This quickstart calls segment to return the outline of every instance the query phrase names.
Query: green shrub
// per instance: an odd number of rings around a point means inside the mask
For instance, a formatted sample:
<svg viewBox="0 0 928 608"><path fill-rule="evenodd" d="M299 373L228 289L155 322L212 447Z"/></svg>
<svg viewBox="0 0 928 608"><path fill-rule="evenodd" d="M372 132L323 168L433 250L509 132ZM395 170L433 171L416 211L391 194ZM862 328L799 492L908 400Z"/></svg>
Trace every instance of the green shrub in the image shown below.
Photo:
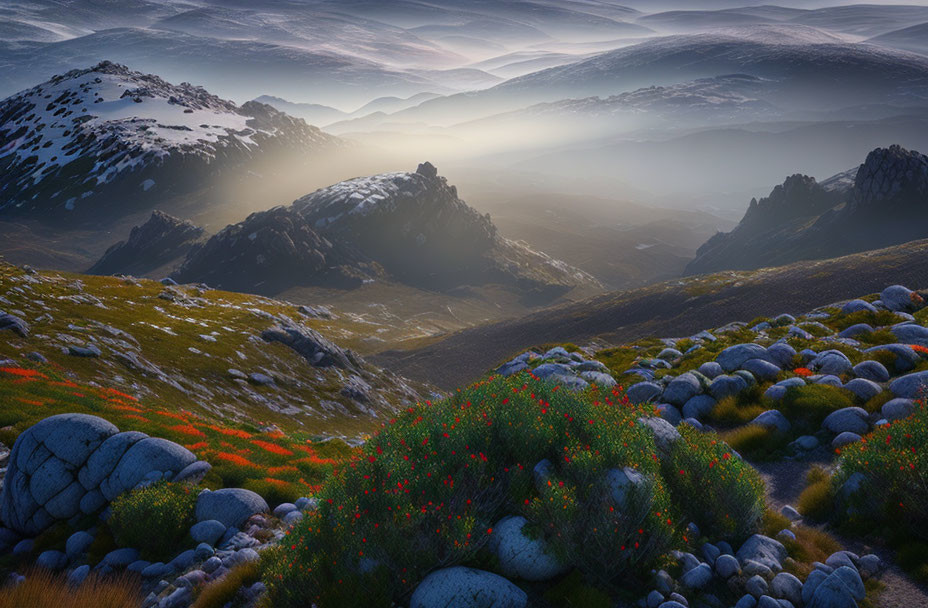
<svg viewBox="0 0 928 608"><path fill-rule="evenodd" d="M834 514L834 494L831 479L827 472L819 467L814 467L807 472L806 486L801 493L798 500L797 508L802 515L812 521L823 522L828 520Z"/></svg>
<svg viewBox="0 0 928 608"><path fill-rule="evenodd" d="M265 578L274 607L387 605L402 601L426 574L437 566L493 564L485 548L500 517L520 514L531 522L531 533L545 537L553 553L598 588L635 585L671 547L680 546L679 528L699 515L692 502L681 503L679 511L672 511L670 497L652 435L636 419L652 412L624 403L617 391L572 393L522 374L508 379L491 379L459 392L445 402L410 407L366 443L362 454L327 481L319 496L320 508L293 528L283 550L265 557ZM693 436L678 449L676 458L704 478L731 470L731 479L713 482L719 489L737 485L741 470L724 458L725 448L719 444L703 444ZM630 467L644 478L617 503L607 482L608 470ZM536 483L532 471L542 459L552 463L544 482ZM729 530L751 527L739 511L731 510ZM708 451L702 458L686 457L688 448ZM724 467L708 466L717 457Z"/></svg>
<svg viewBox="0 0 928 608"><path fill-rule="evenodd" d="M235 566L225 575L209 583L199 591L191 608L222 608L235 600L236 596L242 587L251 585L260 579L260 568L257 562L242 562Z"/></svg>
<svg viewBox="0 0 928 608"><path fill-rule="evenodd" d="M786 446L789 437L769 427L750 424L722 433L722 439L743 456L759 460L770 459Z"/></svg>
<svg viewBox="0 0 928 608"><path fill-rule="evenodd" d="M800 434L804 432L815 432L819 430L824 419L831 413L839 409L855 406L854 396L850 391L825 384L809 384L802 386L790 387L782 399L772 405L777 409L791 422L793 434Z"/></svg>
<svg viewBox="0 0 928 608"><path fill-rule="evenodd" d="M841 449L833 486L840 489L849 478L859 473L862 480L860 491L840 502L845 515L853 513L854 518L869 524L881 523L893 529L928 540L928 410L922 402L911 417L880 427L861 441Z"/></svg>
<svg viewBox="0 0 928 608"><path fill-rule="evenodd" d="M132 490L117 497L111 504L112 511L107 523L118 546L138 548L146 559L154 561L167 559L177 552L177 547L182 544L194 520L196 495L189 484L159 482L148 487Z"/></svg>
<svg viewBox="0 0 928 608"><path fill-rule="evenodd" d="M736 396L729 396L718 402L707 417L708 421L727 427L740 426L750 422L767 409L761 405L757 404L742 406Z"/></svg>
<svg viewBox="0 0 928 608"><path fill-rule="evenodd" d="M685 505L687 516L698 525L702 534L711 538L739 541L757 531L764 511L764 483L755 469L731 452L731 448L712 433L705 433L685 424L678 426L682 439L674 444L671 458L665 467L671 469L665 473L675 504Z"/></svg>

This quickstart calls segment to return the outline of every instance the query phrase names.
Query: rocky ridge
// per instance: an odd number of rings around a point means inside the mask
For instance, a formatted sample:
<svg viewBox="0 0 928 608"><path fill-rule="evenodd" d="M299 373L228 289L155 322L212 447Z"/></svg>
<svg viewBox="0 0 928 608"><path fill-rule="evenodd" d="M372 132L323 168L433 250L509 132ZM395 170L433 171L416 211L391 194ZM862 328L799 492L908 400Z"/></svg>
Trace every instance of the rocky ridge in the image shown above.
<svg viewBox="0 0 928 608"><path fill-rule="evenodd" d="M918 152L892 146L873 150L858 169L840 174L821 183L808 176L794 175L775 188L767 198L752 201L740 224L731 233L718 233L700 248L695 259L687 266L686 275L699 274L729 269L746 269L785 264L801 260L827 258L901 243L928 236L928 228L922 208L928 196L928 157Z"/></svg>
<svg viewBox="0 0 928 608"><path fill-rule="evenodd" d="M414 173L391 173L346 181L311 193L290 205L252 214L243 222L227 227L191 253L172 277L180 282L203 282L226 289L271 294L295 286L316 285L348 287L388 277L420 288L449 289L463 285L494 283L514 285L525 291L566 291L576 286L599 286L590 275L500 236L489 217L479 214L458 197L456 189L429 163L423 163Z"/></svg>
<svg viewBox="0 0 928 608"><path fill-rule="evenodd" d="M156 210L145 223L132 228L128 239L112 245L104 254L86 273L90 274L109 275L121 274L144 276L185 256L191 248L198 244L204 232L203 228Z"/></svg>

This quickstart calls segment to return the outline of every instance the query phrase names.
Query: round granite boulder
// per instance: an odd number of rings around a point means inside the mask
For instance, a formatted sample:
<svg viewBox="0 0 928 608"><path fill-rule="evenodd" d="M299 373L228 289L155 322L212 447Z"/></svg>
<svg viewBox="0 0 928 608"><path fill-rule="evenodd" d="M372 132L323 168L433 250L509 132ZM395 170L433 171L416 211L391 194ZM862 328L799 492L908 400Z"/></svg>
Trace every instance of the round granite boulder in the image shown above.
<svg viewBox="0 0 928 608"><path fill-rule="evenodd" d="M198 522L210 520L216 520L228 527L238 527L254 514L269 512L269 508L265 500L259 495L254 492L240 488L226 488L214 491L205 490L198 496L195 509L196 518Z"/></svg>
<svg viewBox="0 0 928 608"><path fill-rule="evenodd" d="M196 461L196 457L183 447L163 439L150 438L142 433L120 433L116 427L102 418L83 414L61 414L43 420L21 433L13 446L0 500L0 518L6 526L24 535L37 535L58 521L64 521L82 513L89 514L97 512L118 494L132 488L155 473L171 476Z"/></svg>

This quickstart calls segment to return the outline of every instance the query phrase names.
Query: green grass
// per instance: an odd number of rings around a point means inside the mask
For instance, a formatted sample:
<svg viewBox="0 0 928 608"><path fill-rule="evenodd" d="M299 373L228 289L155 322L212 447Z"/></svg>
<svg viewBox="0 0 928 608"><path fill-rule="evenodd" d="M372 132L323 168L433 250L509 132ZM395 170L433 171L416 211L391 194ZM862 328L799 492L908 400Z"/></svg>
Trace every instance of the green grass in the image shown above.
<svg viewBox="0 0 928 608"><path fill-rule="evenodd" d="M155 396L169 407L212 416L216 413L257 426L275 424L286 431L297 430L320 434L358 436L374 431L379 423L341 393L343 381L334 370L314 368L294 351L278 343L268 344L259 338L262 331L276 324L275 317L287 316L330 335L341 335L345 330L335 325L349 321L304 320L293 305L264 297L184 286L171 289L183 298L176 303L158 297L166 289L159 282L50 272L28 275L18 267L0 262L0 283L9 302L3 309L21 311L31 326L30 337L22 338L6 331L0 341L0 359L9 358L22 362L24 353L40 352L71 381L83 384L95 383L118 389L137 397ZM393 407L406 402L395 386L395 378L370 368L372 386ZM229 376L229 368L272 375L277 386L242 385ZM98 359L62 355L62 346L83 344L95 342L103 354ZM164 375L121 364L119 353L134 353L142 360ZM323 402L337 404L345 413L323 406Z"/></svg>

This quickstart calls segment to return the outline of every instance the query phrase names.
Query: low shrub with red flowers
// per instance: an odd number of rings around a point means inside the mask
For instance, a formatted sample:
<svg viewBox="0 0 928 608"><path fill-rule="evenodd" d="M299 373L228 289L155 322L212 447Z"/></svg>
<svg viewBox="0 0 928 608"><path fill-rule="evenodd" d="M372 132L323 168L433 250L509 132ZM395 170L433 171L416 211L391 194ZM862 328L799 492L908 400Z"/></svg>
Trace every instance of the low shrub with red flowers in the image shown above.
<svg viewBox="0 0 928 608"><path fill-rule="evenodd" d="M559 559L599 586L628 587L648 574L662 556L685 542L682 531L706 504L731 491L740 498L721 499L705 525L732 538L756 530L764 487L721 442L706 443L687 433L676 449L671 464L663 463L651 432L637 419L654 415L653 409L630 405L620 391L574 393L522 373L509 379L489 378L438 404L425 403L404 411L367 442L361 455L327 481L320 494L320 509L295 527L279 549L266 553L264 571L274 607L335 606L386 606L406 600L419 581L434 569L462 564L493 569L494 559L488 550L494 524L507 515L523 515ZM607 480L609 470L630 468L644 479L619 500ZM671 493L691 488L707 497L705 501L671 500ZM684 467L683 474L668 475L669 468ZM535 466L547 460L543 471Z"/></svg>
<svg viewBox="0 0 928 608"><path fill-rule="evenodd" d="M876 525L885 525L908 535L928 540L928 406L922 399L910 417L879 427L861 440L840 449L836 472L832 481L838 501L839 514L854 523L860 523L871 529ZM844 485L853 478L852 483Z"/></svg>

